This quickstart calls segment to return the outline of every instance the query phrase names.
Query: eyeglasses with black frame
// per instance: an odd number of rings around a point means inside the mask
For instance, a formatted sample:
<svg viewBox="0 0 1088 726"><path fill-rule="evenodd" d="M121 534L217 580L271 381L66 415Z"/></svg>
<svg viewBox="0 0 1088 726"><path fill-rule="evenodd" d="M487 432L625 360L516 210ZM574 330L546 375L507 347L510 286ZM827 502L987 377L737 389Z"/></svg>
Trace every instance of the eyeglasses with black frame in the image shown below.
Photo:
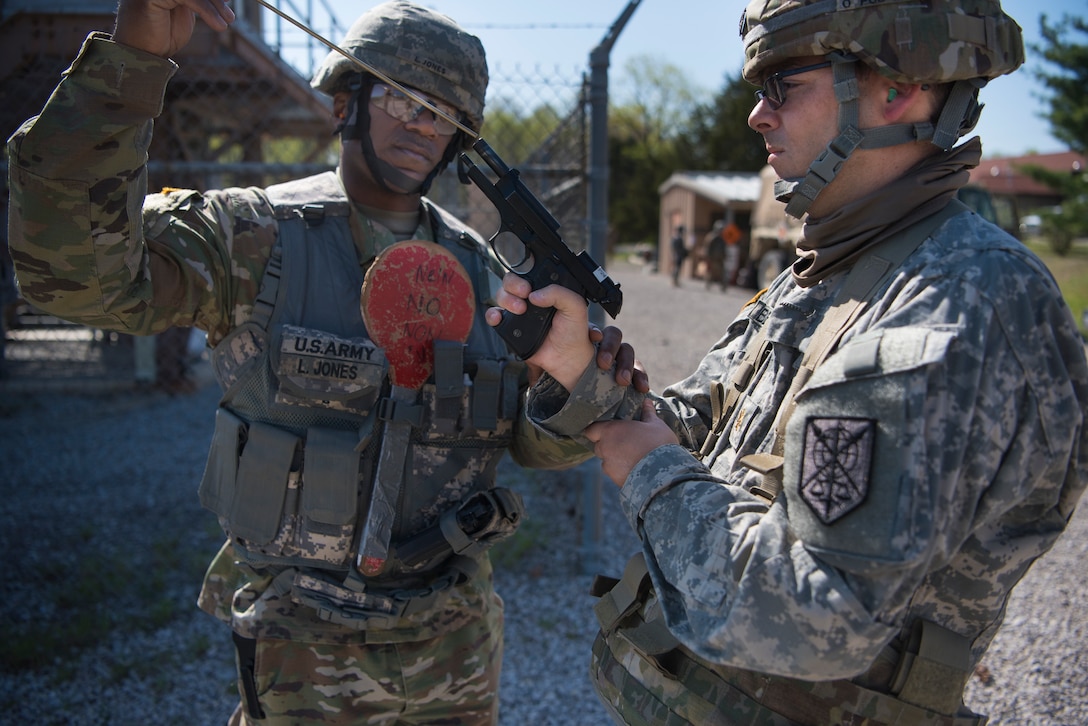
<svg viewBox="0 0 1088 726"><path fill-rule="evenodd" d="M406 123L414 120L428 108L398 89L383 83L375 83L370 95L370 102L393 118ZM432 112L434 119L435 132L442 136L451 136L457 131L457 127L450 121ZM458 110L449 104L434 99L429 95L414 91L444 113L455 119L460 120L461 116Z"/></svg>
<svg viewBox="0 0 1088 726"><path fill-rule="evenodd" d="M787 85L782 82L784 78L831 66L831 60L823 62L777 72L769 76L764 80L761 88L755 91L755 95L758 100L765 100L773 111L782 107L786 101Z"/></svg>

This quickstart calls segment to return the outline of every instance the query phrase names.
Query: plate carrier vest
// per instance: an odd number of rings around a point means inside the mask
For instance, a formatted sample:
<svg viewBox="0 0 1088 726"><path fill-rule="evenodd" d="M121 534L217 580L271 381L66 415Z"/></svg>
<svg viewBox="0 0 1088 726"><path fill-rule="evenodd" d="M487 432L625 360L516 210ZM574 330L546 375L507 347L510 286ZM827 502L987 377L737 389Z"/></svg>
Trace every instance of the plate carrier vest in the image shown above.
<svg viewBox="0 0 1088 726"><path fill-rule="evenodd" d="M480 242L443 211L424 200L438 243L455 254L474 282L478 315L466 344L435 341L435 369L413 406L391 400L386 355L368 336L358 304L364 276L349 226L350 203L334 172L267 188L279 231L250 319L230 332L212 351L213 368L224 392L216 416L215 431L200 491L201 503L217 515L239 561L274 572L297 601L315 608L322 618L358 629L388 628L401 616L438 607L450 587L472 576L485 549L513 532L521 518L520 499L512 492L492 488L496 466L511 441L525 369L482 318L491 273ZM364 578L354 567L385 421L410 421L412 430L393 530L393 553L388 567L376 578ZM398 544L430 532L447 533L450 516L482 495L498 512L470 538L446 535L447 547L413 547L426 555L407 563L397 557Z"/></svg>

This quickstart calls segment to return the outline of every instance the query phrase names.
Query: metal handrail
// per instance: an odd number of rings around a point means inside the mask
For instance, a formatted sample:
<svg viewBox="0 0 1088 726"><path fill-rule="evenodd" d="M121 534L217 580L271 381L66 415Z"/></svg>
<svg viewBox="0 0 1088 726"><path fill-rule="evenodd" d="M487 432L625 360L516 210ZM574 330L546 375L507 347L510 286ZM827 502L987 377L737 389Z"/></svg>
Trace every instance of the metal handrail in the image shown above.
<svg viewBox="0 0 1088 726"><path fill-rule="evenodd" d="M282 11L285 5L293 15L311 28L315 27L314 0L307 0L305 10L301 9L293 0L275 0L275 9ZM274 19L272 36L276 42L268 44L282 59L286 45L284 41L284 28L291 25L286 22L281 14L272 12ZM328 19L328 28L324 31L328 36L337 37L346 30L340 22L331 6L327 0L316 0L324 11ZM310 34L305 34L305 43L300 47L305 47L307 51L308 67L304 70L307 77L312 76L318 61L315 58L315 50L325 50ZM319 57L324 58L324 53Z"/></svg>

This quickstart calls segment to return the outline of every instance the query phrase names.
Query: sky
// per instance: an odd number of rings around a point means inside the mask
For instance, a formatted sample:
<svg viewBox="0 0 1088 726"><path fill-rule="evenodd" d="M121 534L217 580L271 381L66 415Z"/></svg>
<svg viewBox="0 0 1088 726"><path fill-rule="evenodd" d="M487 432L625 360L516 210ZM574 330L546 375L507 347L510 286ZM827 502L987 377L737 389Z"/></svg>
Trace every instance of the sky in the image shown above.
<svg viewBox="0 0 1088 726"><path fill-rule="evenodd" d="M591 50L599 45L628 5L628 0L551 0L539 3L516 0L415 0L452 18L483 41L491 68L558 70L569 77L587 70ZM622 93L623 69L627 60L641 55L659 59L680 69L691 84L710 95L720 90L726 74L738 74L743 61L743 48L737 30L743 3L705 0L641 0L615 42L610 55L610 89ZM1046 107L1040 97L1041 87L1030 72L1041 67L1040 58L1028 47L1026 65L1014 74L993 80L979 95L985 106L974 133L982 137L985 157L1065 151L1066 147L1051 136L1048 123L1037 114ZM1044 11L1052 25L1065 14L1088 18L1088 0L1004 0L1003 7L1023 28L1026 46L1039 41L1039 14ZM297 7L312 2L317 14L325 2L345 28L372 4L366 0L292 0ZM329 25L313 21L319 31Z"/></svg>

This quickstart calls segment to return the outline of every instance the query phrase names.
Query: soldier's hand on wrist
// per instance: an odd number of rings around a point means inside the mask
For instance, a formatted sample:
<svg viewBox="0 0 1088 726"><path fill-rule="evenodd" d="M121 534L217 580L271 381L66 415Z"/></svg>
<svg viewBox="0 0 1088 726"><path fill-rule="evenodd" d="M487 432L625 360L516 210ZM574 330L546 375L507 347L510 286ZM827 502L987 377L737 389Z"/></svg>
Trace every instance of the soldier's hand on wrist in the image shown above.
<svg viewBox="0 0 1088 726"><path fill-rule="evenodd" d="M596 360L598 367L604 371L614 367L616 384L623 386L631 385L638 393L647 393L649 389L648 376L641 363L636 357L632 345L622 342L622 332L617 326L607 326L603 331L591 324L590 335L591 341L599 344Z"/></svg>
<svg viewBox="0 0 1088 726"><path fill-rule="evenodd" d="M657 417L652 399L646 399L643 404L640 421L608 421L591 424L585 431L586 438L595 445L594 453L601 460L603 472L621 488L633 469L648 453L661 446L680 443L677 436L661 418Z"/></svg>

